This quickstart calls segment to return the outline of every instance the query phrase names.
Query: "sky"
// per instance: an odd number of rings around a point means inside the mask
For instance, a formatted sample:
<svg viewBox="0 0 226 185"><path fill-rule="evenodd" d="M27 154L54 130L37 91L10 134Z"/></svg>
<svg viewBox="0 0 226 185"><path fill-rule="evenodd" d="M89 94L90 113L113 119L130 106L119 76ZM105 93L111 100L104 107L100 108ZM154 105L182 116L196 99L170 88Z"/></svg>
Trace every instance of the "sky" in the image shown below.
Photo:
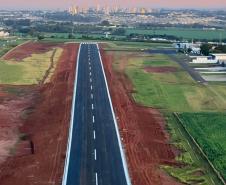
<svg viewBox="0 0 226 185"><path fill-rule="evenodd" d="M0 9L4 8L11 9L63 9L67 9L68 7L72 5L85 6L95 6L98 4L102 6L109 6L132 7L139 7L162 8L195 8L200 9L198 8L205 9L226 8L226 0L0 0Z"/></svg>

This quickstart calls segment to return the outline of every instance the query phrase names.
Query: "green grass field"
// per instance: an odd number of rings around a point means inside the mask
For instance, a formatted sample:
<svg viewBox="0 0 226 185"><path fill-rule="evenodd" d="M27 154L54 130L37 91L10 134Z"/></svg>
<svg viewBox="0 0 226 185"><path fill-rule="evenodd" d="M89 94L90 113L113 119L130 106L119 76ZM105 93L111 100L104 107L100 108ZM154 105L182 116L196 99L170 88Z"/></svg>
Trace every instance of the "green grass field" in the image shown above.
<svg viewBox="0 0 226 185"><path fill-rule="evenodd" d="M25 42L27 40L21 39L10 39L9 38L8 43L6 39L0 39L0 57L1 57L6 53L18 45L19 45Z"/></svg>
<svg viewBox="0 0 226 185"><path fill-rule="evenodd" d="M180 118L182 119L183 123L188 130L198 143L208 157L208 158L214 165L218 171L220 171L224 178L226 179L226 133L225 135L226 127L226 114L224 113L216 113L206 112L204 113L184 113L180 114Z"/></svg>
<svg viewBox="0 0 226 185"><path fill-rule="evenodd" d="M172 48L172 44L166 43L151 43L145 42L127 42L116 41L112 42L107 42L107 46L106 44L103 48L106 50L115 50L128 51L141 50L155 48L164 48L162 47Z"/></svg>
<svg viewBox="0 0 226 185"><path fill-rule="evenodd" d="M218 124L218 120L225 120L220 116L226 109L226 86L222 83L211 83L208 85L203 85L194 81L187 72L182 69L179 65L166 55L152 54L152 55L137 51L132 52L124 51L119 52L109 51L114 53L114 69L120 71L122 66L126 66L125 72L131 81L134 87L133 96L136 102L143 105L160 109L165 116L167 124L167 129L171 136L171 141L181 152L181 153L176 160L186 165L184 167L164 166L161 167L171 175L180 181L186 184L215 185L221 184L221 183L208 163L200 153L197 147L189 137L172 113L180 111L181 115L188 114L192 119L196 119L196 114L204 114L208 115L209 112L217 116L212 120L216 120L214 124ZM173 67L178 70L176 72L162 73L149 73L144 70L145 67ZM202 126L199 128L208 127L205 120L201 118ZM210 139L216 143L220 142L213 137ZM222 142L225 147L224 137L222 137ZM191 127L195 129L196 126L193 123ZM226 131L226 128L222 127L222 130ZM122 48L118 45L119 50ZM117 44L113 46L117 48ZM189 124L190 121L186 122Z"/></svg>
<svg viewBox="0 0 226 185"><path fill-rule="evenodd" d="M8 61L0 61L0 84L24 85L37 84L42 80L47 69L49 68L50 64L50 59L52 55L53 51L50 51L45 53L39 54L34 54L30 57L25 58L21 61L12 61L14 60ZM55 54L54 58L54 62L55 64L58 60L63 50L59 48ZM49 80L50 76L47 80L48 82Z"/></svg>
<svg viewBox="0 0 226 185"><path fill-rule="evenodd" d="M139 103L147 106L151 106L156 107L160 109L166 109L171 111L182 112L207 111L222 111L226 110L226 100L223 96L224 101L218 97L221 92L216 92L215 88L208 87L204 85L195 82L191 78L180 66L165 55L154 55L150 57L140 56L129 59L128 65L126 71L126 73L132 81L134 88L135 92L133 95L134 99ZM174 67L178 70L176 72L164 73L148 73L144 71L144 67L148 66L152 67L156 67L167 66ZM221 86L219 84L218 88L222 90Z"/></svg>
<svg viewBox="0 0 226 185"><path fill-rule="evenodd" d="M166 128L168 132L171 136L171 143L177 147L181 152L179 156L175 159L185 165L183 166L185 167L163 166L162 167L163 169L167 171L170 175L176 178L181 182L188 184L211 185L218 184L218 180L213 173L209 167L203 159L199 154L199 152L196 147L190 144L191 142L183 129L176 118L170 113L166 111L165 113L164 111L165 118L167 122L168 123Z"/></svg>
<svg viewBox="0 0 226 185"><path fill-rule="evenodd" d="M194 29L184 28L186 29L178 28L160 28L158 29L151 29L147 30L141 29L127 29L127 30L126 34L128 35L132 33L144 34L157 35L170 35L187 39L211 39L209 40L215 39L219 39L220 37L225 40L226 36L226 30L210 30Z"/></svg>

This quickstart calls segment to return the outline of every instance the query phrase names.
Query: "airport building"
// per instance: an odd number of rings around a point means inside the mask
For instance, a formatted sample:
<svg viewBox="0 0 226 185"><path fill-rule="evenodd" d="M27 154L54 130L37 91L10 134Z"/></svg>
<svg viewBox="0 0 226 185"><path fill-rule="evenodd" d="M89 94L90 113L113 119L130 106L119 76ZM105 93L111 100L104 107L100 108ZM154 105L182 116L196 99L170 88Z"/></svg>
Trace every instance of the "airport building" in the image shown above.
<svg viewBox="0 0 226 185"><path fill-rule="evenodd" d="M209 56L190 56L191 59L192 57L192 63L207 63L205 64L211 63L209 64L213 63L211 64L220 63L224 63L222 62L226 63L226 54L212 54Z"/></svg>

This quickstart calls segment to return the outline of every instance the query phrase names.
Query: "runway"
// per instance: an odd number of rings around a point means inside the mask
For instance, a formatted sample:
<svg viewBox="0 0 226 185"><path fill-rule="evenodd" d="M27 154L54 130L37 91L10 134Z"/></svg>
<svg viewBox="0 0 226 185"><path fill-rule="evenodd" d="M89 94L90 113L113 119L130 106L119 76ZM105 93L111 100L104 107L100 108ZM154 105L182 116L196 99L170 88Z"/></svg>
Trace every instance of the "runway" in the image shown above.
<svg viewBox="0 0 226 185"><path fill-rule="evenodd" d="M65 168L62 185L131 185L126 162L120 136L118 131L117 124L113 110L109 92L103 68L101 57L98 46L97 44L82 43L80 46L77 62L76 77L73 104L72 113L72 117Z"/></svg>

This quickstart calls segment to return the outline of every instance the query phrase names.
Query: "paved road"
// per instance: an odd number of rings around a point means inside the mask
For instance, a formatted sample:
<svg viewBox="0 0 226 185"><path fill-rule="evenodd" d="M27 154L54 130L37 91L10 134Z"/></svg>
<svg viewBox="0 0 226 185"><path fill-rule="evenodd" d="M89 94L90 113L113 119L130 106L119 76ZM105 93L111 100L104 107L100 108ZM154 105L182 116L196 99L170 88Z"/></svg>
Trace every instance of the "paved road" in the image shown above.
<svg viewBox="0 0 226 185"><path fill-rule="evenodd" d="M121 145L114 115L112 111L112 106L104 75L103 68L97 45L95 44L81 44L79 57L77 63L77 79L75 83L76 89L76 95L74 99L73 119L69 140L68 153L66 161L65 170L63 181L63 185L130 185L130 182L128 174L127 167Z"/></svg>
<svg viewBox="0 0 226 185"><path fill-rule="evenodd" d="M186 58L182 59L177 58L175 55L169 55L170 57L180 65L181 65L182 68L187 71L194 80L200 83L206 83L206 80L203 78L202 77L199 73L200 72L195 71L195 69L189 66L188 62L189 62Z"/></svg>

